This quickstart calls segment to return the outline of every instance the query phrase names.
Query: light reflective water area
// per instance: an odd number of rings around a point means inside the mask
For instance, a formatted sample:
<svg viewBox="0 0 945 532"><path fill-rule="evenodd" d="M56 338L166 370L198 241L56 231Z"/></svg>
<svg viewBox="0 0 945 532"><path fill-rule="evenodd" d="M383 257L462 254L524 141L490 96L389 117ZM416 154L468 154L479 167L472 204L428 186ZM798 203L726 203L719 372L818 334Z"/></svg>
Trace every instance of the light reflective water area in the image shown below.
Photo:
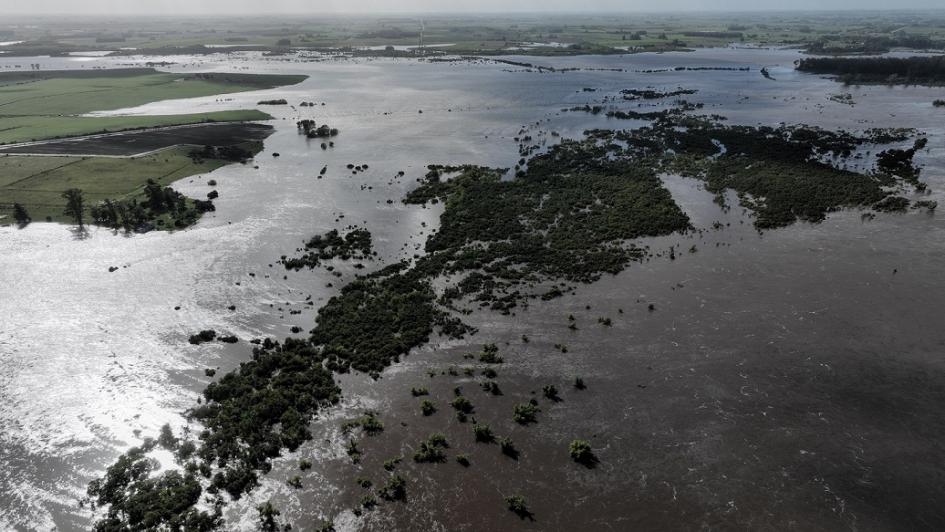
<svg viewBox="0 0 945 532"><path fill-rule="evenodd" d="M484 312L469 317L481 332L468 343L499 342L507 354L500 381L507 394L490 406L476 394L478 408L527 452L515 464L476 448L470 472L405 464L412 501L357 518L349 512L361 495L338 433L339 419L368 407L379 409L389 431L382 440L370 442L364 466L404 452L434 430L469 438L467 425L420 417L408 387L422 381L446 399L454 383L426 377L426 370L459 364L469 345L430 345L393 368L378 383L357 374L341 377L347 402L315 423L315 440L278 464L260 489L230 509L231 526L253 529L254 505L271 497L298 528L332 517L340 528L457 530L525 528L674 529L751 523L761 529L792 521L796 529L896 529L904 512L934 518L935 474L941 475L942 377L945 229L941 215L912 212L862 221L858 212L837 212L820 225L801 224L759 235L740 208L724 214L695 180L667 175L664 182L698 228L730 224L720 231L640 241L654 249L698 247L674 261L659 257L556 301L536 303L511 319ZM916 127L931 139L919 158L933 200L943 201L945 153L942 112L931 107L941 88L848 87L792 70L797 51L717 49L700 52L569 58L511 57L512 61L583 70L541 73L506 64L270 57L248 54L171 58L0 58L0 69L39 62L44 69L112 67L167 60L169 70L306 73L307 82L283 89L151 104L117 113L184 113L249 107L270 98L317 102L314 108L266 107L277 129L254 164L216 170L217 211L187 231L126 236L95 228L81 238L67 226L38 223L0 233L0 529L77 530L88 528L89 513L77 505L86 485L124 450L168 422L177 429L207 381L205 367L228 371L249 357L248 338L290 335L292 325L310 329L315 311L304 302L310 294L318 307L354 274L346 267L340 280L323 269L287 274L276 261L314 234L357 223L371 230L381 266L422 251L422 245L441 212L399 203L431 163L512 167L519 158L516 137L523 128L548 143L596 127L626 127L629 123L562 110L631 88L696 88L688 99L739 124L803 123L832 128ZM551 381L563 389L575 374L590 384L586 394L543 409L542 422L526 430L502 422L522 395ZM592 439L603 464L596 470L575 470L562 450L576 436ZM295 119L312 117L342 131L329 151L296 134ZM537 522L521 522L502 507L502 494L526 492ZM186 337L208 327L241 337L240 344L190 346ZM301 455L317 458L303 490L288 489L284 481ZM187 195L204 196L210 176L197 176L174 185ZM639 71L705 67L752 67L751 71ZM594 327L597 315L615 319L610 329ZM851 93L854 106L830 100L837 93ZM369 170L352 176L347 164L369 164ZM567 330L567 315L578 315L580 330ZM555 343L568 343L568 354L554 350ZM773 81L759 74L768 65Z"/></svg>

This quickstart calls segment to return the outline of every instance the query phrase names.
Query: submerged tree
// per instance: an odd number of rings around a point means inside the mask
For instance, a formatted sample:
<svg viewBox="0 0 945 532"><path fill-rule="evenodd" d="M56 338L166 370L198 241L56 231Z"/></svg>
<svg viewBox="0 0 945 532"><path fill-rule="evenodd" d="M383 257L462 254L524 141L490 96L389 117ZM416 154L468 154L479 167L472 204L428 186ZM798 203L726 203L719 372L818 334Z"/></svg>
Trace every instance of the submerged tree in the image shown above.
<svg viewBox="0 0 945 532"><path fill-rule="evenodd" d="M384 500L391 501L402 501L406 500L406 482L404 478L399 475L395 474L390 477L385 485L379 490L379 494Z"/></svg>
<svg viewBox="0 0 945 532"><path fill-rule="evenodd" d="M528 508L526 499L519 495L513 495L505 498L508 509L523 519L528 518L532 518L532 513Z"/></svg>
<svg viewBox="0 0 945 532"><path fill-rule="evenodd" d="M473 431L475 438L476 442L490 443L494 441L495 437L491 429L488 425L475 423L473 426Z"/></svg>
<svg viewBox="0 0 945 532"><path fill-rule="evenodd" d="M272 505L271 500L257 507L259 522L259 529L266 532L272 532L287 531L292 529L290 524L280 525L277 519L282 513L276 507Z"/></svg>
<svg viewBox="0 0 945 532"><path fill-rule="evenodd" d="M72 188L63 192L62 196L66 201L66 206L64 210L64 215L71 217L77 226L81 229L84 225L84 202L83 193L81 189Z"/></svg>
<svg viewBox="0 0 945 532"><path fill-rule="evenodd" d="M31 218L28 212L23 205L14 202L13 207L13 216L17 223L23 226L27 225L31 222Z"/></svg>
<svg viewBox="0 0 945 532"><path fill-rule="evenodd" d="M513 416L513 420L517 423L524 425L531 423L537 422L537 414L540 410L535 404L531 402L521 403L514 407Z"/></svg>
<svg viewBox="0 0 945 532"><path fill-rule="evenodd" d="M423 400L420 405L421 411L424 416L430 416L436 412L436 408L434 403L428 400Z"/></svg>
<svg viewBox="0 0 945 532"><path fill-rule="evenodd" d="M598 461L592 450L590 443L585 440L576 439L571 442L569 446L569 453L573 460L588 467L593 467Z"/></svg>
<svg viewBox="0 0 945 532"><path fill-rule="evenodd" d="M507 437L503 437L499 442L500 447L503 454L509 457L517 460L520 454L511 438Z"/></svg>

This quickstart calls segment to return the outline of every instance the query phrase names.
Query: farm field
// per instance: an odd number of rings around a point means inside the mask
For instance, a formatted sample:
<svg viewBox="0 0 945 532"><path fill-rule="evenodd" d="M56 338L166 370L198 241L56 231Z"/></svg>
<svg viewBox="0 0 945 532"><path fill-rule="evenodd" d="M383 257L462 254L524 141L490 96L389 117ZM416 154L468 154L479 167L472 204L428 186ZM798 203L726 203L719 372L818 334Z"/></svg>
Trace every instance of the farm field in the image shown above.
<svg viewBox="0 0 945 532"><path fill-rule="evenodd" d="M188 176L208 173L229 163L222 160L195 160L187 155L194 148L183 146L140 157L119 158L97 157L47 157L16 155L0 156L0 195L4 207L15 202L23 205L34 220L68 221L67 217L62 214L65 202L61 195L66 189L77 188L82 190L88 206L105 199L122 200L143 197L143 189L149 178L164 186ZM10 219L4 219L0 223L6 223Z"/></svg>
<svg viewBox="0 0 945 532"><path fill-rule="evenodd" d="M24 42L5 47L7 54L20 56L105 50L117 55L210 53L247 50L282 51L291 49L344 50L371 48L375 55L384 55L386 46L398 47L398 54L419 44L421 29L428 52L492 55L508 54L555 55L608 54L649 51L653 52L735 45L799 47L813 52L850 53L906 48L942 49L945 29L941 12L908 11L895 14L868 12L853 17L848 14L773 13L663 14L654 13L627 15L571 14L466 15L461 17L444 15L367 17L352 15L332 15L289 19L259 18L238 20L210 17L177 25L158 20L115 18L113 26L125 29L121 33L100 27L77 30L72 20L52 20L42 33L12 22L8 35Z"/></svg>
<svg viewBox="0 0 945 532"><path fill-rule="evenodd" d="M106 73L99 71L11 72L0 73L0 143L13 143L141 128L205 122L267 120L270 116L257 110L215 112L198 114L151 116L81 116L96 111L104 111L137 106L156 101L260 90L298 83L306 76L277 76L242 74L202 74L184 75L158 72L152 69L117 69Z"/></svg>

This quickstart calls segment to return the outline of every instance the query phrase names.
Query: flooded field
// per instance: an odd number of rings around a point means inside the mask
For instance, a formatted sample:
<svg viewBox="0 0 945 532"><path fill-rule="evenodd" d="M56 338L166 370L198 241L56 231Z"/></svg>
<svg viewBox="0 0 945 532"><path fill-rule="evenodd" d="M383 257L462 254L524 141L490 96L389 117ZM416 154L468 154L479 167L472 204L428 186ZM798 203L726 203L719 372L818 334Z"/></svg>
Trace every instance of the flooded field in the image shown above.
<svg viewBox="0 0 945 532"><path fill-rule="evenodd" d="M824 221L758 233L733 193L724 211L697 180L667 174L662 180L699 231L638 241L656 251L679 245L675 260L660 255L553 301L536 301L509 317L483 310L466 317L480 332L461 343L437 339L387 370L377 382L360 373L339 376L345 401L322 414L312 428L314 439L278 461L259 489L227 507L228 529L254 530L257 505L271 499L297 530L314 530L327 519L340 530L784 530L926 530L943 528L945 414L945 333L941 329L945 218L919 210L862 219L860 211L835 211ZM711 49L699 52L554 58L508 57L512 61L576 70L549 72L487 61L461 62L225 54L183 58L0 58L0 69L39 62L43 69L135 66L168 60L171 72L220 71L308 74L308 81L288 88L155 103L111 114L193 113L255 107L257 101L285 97L292 106L265 107L276 129L253 164L233 165L176 183L182 193L202 198L216 180L217 210L186 231L125 236L97 228L81 238L66 225L35 223L23 229L0 227L0 529L83 531L93 515L79 504L87 484L130 447L168 423L177 430L207 383L206 368L227 372L251 357L248 338L290 336L293 325L309 331L316 310L357 273L350 266L289 272L276 262L313 235L358 224L371 230L378 256L371 269L420 254L443 209L400 203L432 164L473 164L512 168L520 158L516 139L523 130L546 146L594 128L632 128L628 121L560 110L590 104L629 88L698 89L688 99L738 125L804 124L859 131L876 127L915 127L930 140L917 157L931 200L945 201L945 110L931 107L941 88L850 86L793 71L797 50ZM352 512L365 492L353 479L378 475L382 461L405 456L398 470L408 481L408 503L387 503L359 517ZM470 423L457 423L448 404L457 385L476 403L475 418L512 437L522 454L513 462L492 445L474 443ZM463 355L494 341L506 360L498 369L503 395L486 394L472 377L448 373L464 365ZM363 461L352 465L339 424L369 408L378 411L386 432L362 441ZM419 443L435 431L452 442L448 464L415 464L410 458ZM307 117L341 130L329 150L297 133L296 120ZM590 440L600 463L587 469L570 461L567 443L576 438ZM539 423L525 428L511 421L512 406L534 396L540 403ZM189 345L188 336L204 328L239 336L238 344ZM504 496L525 494L535 520L521 520L505 509ZM412 386L427 386L440 412L422 417ZM303 457L314 462L298 490L287 485ZM562 391L560 403L540 398L548 383ZM469 455L468 469L451 460L461 452ZM588 386L581 392L570 385L578 375ZM681 68L751 68L747 70L675 70ZM354 175L347 165L370 165Z"/></svg>

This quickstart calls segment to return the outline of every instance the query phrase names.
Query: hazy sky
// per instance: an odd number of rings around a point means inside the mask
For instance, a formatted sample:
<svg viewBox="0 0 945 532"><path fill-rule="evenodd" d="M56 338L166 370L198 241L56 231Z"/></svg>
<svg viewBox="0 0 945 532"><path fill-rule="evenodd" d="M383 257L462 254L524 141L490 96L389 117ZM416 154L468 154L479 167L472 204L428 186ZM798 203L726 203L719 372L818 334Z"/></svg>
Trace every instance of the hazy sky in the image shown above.
<svg viewBox="0 0 945 532"><path fill-rule="evenodd" d="M0 0L0 13L13 14L33 13L52 14L80 13L115 14L158 13L171 14L206 13L214 14L283 13L337 13L452 12L516 12L587 11L629 12L636 11L706 11L770 10L913 9L932 9L945 7L944 0L900 0L893 2L886 0L474 0L221 0Z"/></svg>

